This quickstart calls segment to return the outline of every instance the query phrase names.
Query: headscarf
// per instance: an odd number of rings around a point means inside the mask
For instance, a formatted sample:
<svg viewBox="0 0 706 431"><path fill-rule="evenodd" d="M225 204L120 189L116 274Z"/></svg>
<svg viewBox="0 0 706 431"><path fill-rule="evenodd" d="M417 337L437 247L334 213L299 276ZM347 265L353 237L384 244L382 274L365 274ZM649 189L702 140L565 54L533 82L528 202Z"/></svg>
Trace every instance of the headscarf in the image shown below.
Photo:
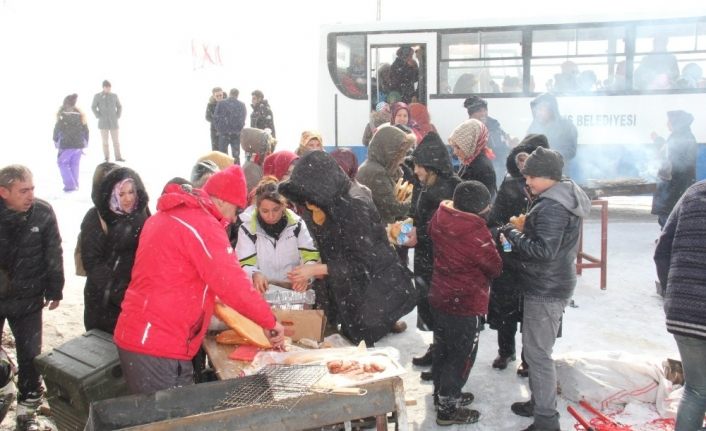
<svg viewBox="0 0 706 431"><path fill-rule="evenodd" d="M355 179L358 169L358 163L356 155L350 149L346 148L340 148L331 152L331 155L351 180Z"/></svg>
<svg viewBox="0 0 706 431"><path fill-rule="evenodd" d="M422 137L425 137L428 132L432 131L436 131L435 127L431 124L430 120L430 116L426 106L420 103L415 103L409 104L409 112L411 120L416 124L416 128L420 133Z"/></svg>
<svg viewBox="0 0 706 431"><path fill-rule="evenodd" d="M134 211L138 204L137 192L135 195L136 197L132 207L127 211L123 210L120 203L120 191L124 184L132 184L133 188L136 188L135 181L131 178L125 178L114 185L111 195L109 203L109 207L111 211L117 214L128 214Z"/></svg>
<svg viewBox="0 0 706 431"><path fill-rule="evenodd" d="M306 146L312 139L317 139L321 142L322 148L324 144L322 136L318 132L307 130L302 133L300 141L299 146L295 152L299 156L310 150Z"/></svg>
<svg viewBox="0 0 706 431"><path fill-rule="evenodd" d="M293 152L284 150L273 153L267 156L264 161L263 166L264 175L266 176L270 175L275 177L279 181L281 181L291 165L300 157Z"/></svg>
<svg viewBox="0 0 706 431"><path fill-rule="evenodd" d="M466 166L474 161L483 150L489 159L494 159L494 154L487 147L489 132L487 128L481 121L474 119L468 119L456 127L449 138L449 142L458 146L467 157L461 162Z"/></svg>

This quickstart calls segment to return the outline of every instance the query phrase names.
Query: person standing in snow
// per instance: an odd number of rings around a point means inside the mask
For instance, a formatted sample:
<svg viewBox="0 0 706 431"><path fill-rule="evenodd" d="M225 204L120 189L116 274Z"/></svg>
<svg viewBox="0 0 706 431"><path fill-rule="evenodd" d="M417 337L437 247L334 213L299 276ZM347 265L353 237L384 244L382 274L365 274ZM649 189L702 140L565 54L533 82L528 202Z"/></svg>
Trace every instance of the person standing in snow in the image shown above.
<svg viewBox="0 0 706 431"><path fill-rule="evenodd" d="M216 129L213 120L214 115L216 106L218 102L224 99L225 95L221 87L214 87L208 101L206 111L205 118L210 124L210 133L211 147L212 151L216 151L219 149L218 144L218 137Z"/></svg>
<svg viewBox="0 0 706 431"><path fill-rule="evenodd" d="M58 157L58 163L64 186L64 191L69 192L78 190L79 184L79 170L80 160L83 153L83 149L88 146L89 132L85 115L76 106L77 98L77 94L72 94L65 97L62 106L57 114L57 121L54 128L53 137L55 145L59 150Z"/></svg>
<svg viewBox="0 0 706 431"><path fill-rule="evenodd" d="M61 239L55 213L47 202L35 198L33 176L29 169L20 165L11 165L0 169L0 256L0 335L6 320L15 339L18 368L18 404L16 412L17 430L39 429L35 412L41 403L44 391L40 374L33 360L40 354L42 342L42 314L44 306L52 311L58 307L63 297L64 278Z"/></svg>
<svg viewBox="0 0 706 431"><path fill-rule="evenodd" d="M246 201L245 179L240 166L233 166L211 176L202 189L192 189L174 184L168 185L157 203L158 212L146 221L141 233L131 280L121 305L122 309L115 329L114 336L126 382L132 393L150 393L160 390L195 383L192 360L199 350L213 313L216 298L261 326L265 335L275 348L281 346L284 340L282 325L277 322L268 305L252 285L250 279L240 266L230 244L224 227L235 220L237 209L245 207Z"/></svg>
<svg viewBox="0 0 706 431"><path fill-rule="evenodd" d="M577 166L572 162L576 155L578 134L576 127L569 119L561 117L557 99L553 94L546 93L538 96L530 103L533 119L527 131L527 134L542 134L546 136L549 143L550 147L561 154L564 162L564 174L576 177L577 173Z"/></svg>
<svg viewBox="0 0 706 431"><path fill-rule="evenodd" d="M577 254L581 220L590 213L590 200L577 184L567 178L562 178L563 158L559 152L539 147L526 159L524 167L521 171L532 194L537 196L525 218L524 226L505 225L499 231L512 246L511 257L519 262L518 280L523 292L523 310L522 335L523 351L529 367L530 401L512 403L512 411L517 415L534 418L534 423L524 431L538 430L549 431L559 430L559 413L557 409L556 373L552 353L565 307L569 304L576 284L575 261Z"/></svg>
<svg viewBox="0 0 706 431"><path fill-rule="evenodd" d="M498 120L493 118L488 115L488 105L487 101L477 96L472 96L464 100L464 107L467 111L469 120L471 118L479 120L488 128L488 146L493 152L495 156L492 162L496 175L496 180L497 184L501 183L506 174L504 163L512 147L513 141L511 137L503 130Z"/></svg>
<svg viewBox="0 0 706 431"><path fill-rule="evenodd" d="M247 113L246 107L244 103L238 100L239 93L238 89L232 88L229 93L229 97L218 102L214 111L212 122L218 135L218 151L227 154L230 146L232 156L235 164L240 164L240 135L244 125Z"/></svg>
<svg viewBox="0 0 706 431"><path fill-rule="evenodd" d="M675 431L696 431L703 428L706 409L706 330L706 251L704 247L703 227L706 223L706 181L701 181L688 188L670 215L663 229L655 250L654 259L661 284L666 287L664 306L666 317L667 330L674 335L680 354L684 372L685 385L676 420Z"/></svg>
<svg viewBox="0 0 706 431"><path fill-rule="evenodd" d="M436 421L437 425L465 424L478 422L480 412L467 408L474 398L473 393L461 393L475 361L483 315L487 314L490 280L500 275L502 262L490 232L486 226L486 218L490 210L490 195L485 186L477 181L466 181L457 185L453 193L453 201L444 200L431 219L429 229L434 255L433 273L428 298L434 321L433 375L434 385L434 404L438 406Z"/></svg>
<svg viewBox="0 0 706 431"><path fill-rule="evenodd" d="M148 206L148 196L140 176L130 168L120 167L109 172L101 182L96 203L96 212L90 217L85 218L81 226L81 256L87 275L84 291L84 323L86 331L97 328L112 335L120 312L120 306L130 280L141 229L150 213Z"/></svg>
<svg viewBox="0 0 706 431"><path fill-rule="evenodd" d="M417 306L418 321L417 328L425 330L434 330L433 318L429 305L427 294L431 285L434 260L433 255L432 241L428 231L429 223L437 210L441 202L452 198L455 187L462 181L454 173L449 154L443 141L436 132L430 131L412 153L415 175L418 180L413 191L410 213L414 222L416 238L414 257L414 269L415 283L420 294ZM419 366L428 366L432 364L433 344L424 355L412 359L413 364Z"/></svg>
<svg viewBox="0 0 706 431"><path fill-rule="evenodd" d="M494 200L497 192L496 174L490 158L494 156L491 149L487 148L489 133L488 129L481 121L471 118L458 125L453 131L448 140L449 144L452 148L453 154L461 161L461 166L458 172L458 176L464 181L475 180L479 181L485 185L491 195L491 199Z"/></svg>
<svg viewBox="0 0 706 431"><path fill-rule="evenodd" d="M115 160L121 162L126 161L122 158L119 140L119 130L118 121L122 113L122 106L117 94L111 92L112 85L108 80L104 80L102 84L102 92L95 94L93 100L91 108L98 121L98 128L100 129L104 156L106 162L110 161L109 139L109 135L112 140L114 152Z"/></svg>
<svg viewBox="0 0 706 431"><path fill-rule="evenodd" d="M502 275L493 281L490 297L488 321L491 328L497 330L498 354L491 367L502 370L507 368L508 363L516 359L515 337L517 330L517 323L522 321L521 303L522 299L518 278L518 271L508 253L501 253L504 260ZM532 134L526 136L510 153L506 158L506 169L508 174L500 186L497 196L491 211L488 224L491 229L495 230L509 223L511 217L527 214L532 201L532 197L527 189L525 178L521 172L527 157L539 147L550 148L545 136ZM516 373L522 377L527 377L528 367L524 358Z"/></svg>
<svg viewBox="0 0 706 431"><path fill-rule="evenodd" d="M335 303L342 333L355 343L365 341L369 347L389 333L397 320L411 311L416 304L417 299L408 268L403 266L389 243L383 222L375 208L363 199L352 197L350 193L351 181L331 155L322 151L310 151L299 159L289 179L279 185L279 191L290 200L304 209L301 214L317 244L323 264L300 265L289 274L290 281L296 282L323 275Z"/></svg>
<svg viewBox="0 0 706 431"><path fill-rule="evenodd" d="M696 177L697 141L691 130L691 125L694 119L692 115L684 111L678 110L667 112L668 121L667 126L671 133L667 140L653 132L652 138L655 143L661 146L661 152L664 158L658 174L659 180L654 194L651 213L657 215L660 227L664 226L669 215L679 199L688 187L694 183Z"/></svg>
<svg viewBox="0 0 706 431"><path fill-rule="evenodd" d="M276 137L275 129L272 110L268 102L264 97L263 91L256 90L251 93L252 98L252 102L251 106L253 110L250 117L250 127L260 129L262 130L269 129L272 137Z"/></svg>

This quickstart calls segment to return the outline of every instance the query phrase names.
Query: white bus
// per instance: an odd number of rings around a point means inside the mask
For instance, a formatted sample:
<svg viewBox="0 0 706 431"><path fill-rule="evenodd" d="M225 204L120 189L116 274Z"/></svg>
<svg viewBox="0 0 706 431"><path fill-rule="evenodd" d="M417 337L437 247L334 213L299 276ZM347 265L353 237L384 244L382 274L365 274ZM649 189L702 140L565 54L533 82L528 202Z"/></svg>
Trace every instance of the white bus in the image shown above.
<svg viewBox="0 0 706 431"><path fill-rule="evenodd" d="M706 16L615 21L610 18L547 24L536 20L449 24L422 24L416 27L403 24L334 25L323 28L321 43L322 55L319 90L319 124L327 145L351 148L363 159L367 151L361 142L364 128L376 103L386 97L385 79L377 74L393 62L400 46L415 48L420 80L416 83L416 100L427 105L432 121L444 140L456 126L468 117L462 102L473 94L488 101L489 112L511 136L523 139L532 120L530 103L537 95L547 92L556 95L562 116L571 119L579 131L577 161L581 166L582 180L593 178L609 179L635 177L653 180L656 147L651 138L652 132L668 137L666 111L683 109L695 117L692 130L700 144L706 143ZM672 63L669 71L650 74L648 64ZM706 177L706 163L701 162L704 151L699 151L698 178Z"/></svg>

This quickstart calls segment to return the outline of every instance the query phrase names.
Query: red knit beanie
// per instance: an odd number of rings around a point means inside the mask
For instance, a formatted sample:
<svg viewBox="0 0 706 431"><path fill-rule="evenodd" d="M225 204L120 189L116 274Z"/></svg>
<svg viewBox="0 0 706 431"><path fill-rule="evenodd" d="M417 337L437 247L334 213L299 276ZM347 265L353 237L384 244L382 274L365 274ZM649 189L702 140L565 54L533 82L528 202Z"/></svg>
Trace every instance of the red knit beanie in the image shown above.
<svg viewBox="0 0 706 431"><path fill-rule="evenodd" d="M235 205L240 208L245 208L247 205L247 190L245 177L241 167L238 165L232 165L226 169L216 173L211 176L203 187L203 190L209 195L218 198Z"/></svg>

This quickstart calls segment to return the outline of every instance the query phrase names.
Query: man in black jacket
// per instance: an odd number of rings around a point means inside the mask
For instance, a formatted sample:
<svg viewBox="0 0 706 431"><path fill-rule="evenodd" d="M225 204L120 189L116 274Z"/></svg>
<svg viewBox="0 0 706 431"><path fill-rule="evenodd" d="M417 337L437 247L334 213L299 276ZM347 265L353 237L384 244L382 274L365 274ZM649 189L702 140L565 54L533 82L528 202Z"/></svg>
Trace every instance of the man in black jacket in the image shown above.
<svg viewBox="0 0 706 431"><path fill-rule="evenodd" d="M559 414L556 408L556 374L552 354L562 315L572 296L576 283L574 263L577 254L581 219L589 214L591 204L585 193L570 179L562 178L563 160L561 154L555 151L539 147L527 158L521 171L532 194L537 197L526 216L523 228L507 225L499 230L512 245L512 258L518 260L518 280L524 295L523 304L522 341L525 358L529 366L530 401L513 403L511 411L521 416L534 417L534 423L524 431L559 431Z"/></svg>
<svg viewBox="0 0 706 431"><path fill-rule="evenodd" d="M264 97L263 91L256 90L251 93L252 97L252 103L251 105L253 110L251 114L251 127L263 130L266 129L270 129L272 137L276 137L272 110L268 102Z"/></svg>
<svg viewBox="0 0 706 431"><path fill-rule="evenodd" d="M34 358L40 353L42 336L42 309L47 306L49 310L56 309L60 303L64 281L61 240L55 215L50 205L43 200L35 199L32 175L28 168L18 165L11 165L0 169L0 254L0 334L6 319L15 338L19 374L18 378L19 391L17 412L17 430L31 429L37 426L35 413L43 393L40 375L33 363Z"/></svg>

